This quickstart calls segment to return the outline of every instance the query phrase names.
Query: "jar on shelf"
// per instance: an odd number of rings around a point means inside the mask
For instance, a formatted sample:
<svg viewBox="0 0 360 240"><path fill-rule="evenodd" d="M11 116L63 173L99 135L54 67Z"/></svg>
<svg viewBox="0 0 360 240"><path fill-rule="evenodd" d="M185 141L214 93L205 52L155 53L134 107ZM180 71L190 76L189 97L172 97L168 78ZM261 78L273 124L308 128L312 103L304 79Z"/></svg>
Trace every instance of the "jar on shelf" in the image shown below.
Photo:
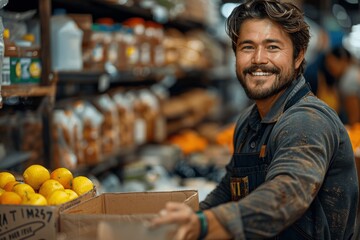
<svg viewBox="0 0 360 240"><path fill-rule="evenodd" d="M164 40L164 33L163 26L160 24L156 23L152 21L147 21L146 24L146 35L148 40L149 40L151 48L150 49L150 58L151 66L160 67L164 66L165 60L165 54L163 42Z"/></svg>
<svg viewBox="0 0 360 240"><path fill-rule="evenodd" d="M89 55L86 59L85 65L87 69L98 70L103 70L106 59L105 38L104 33L101 29L101 26L97 24L93 24L92 27L92 31L89 50Z"/></svg>
<svg viewBox="0 0 360 240"><path fill-rule="evenodd" d="M138 62L134 66L145 67L151 66L151 59L150 54L151 50L151 46L145 31L145 20L141 18L133 17L135 18L130 18L124 22L122 24L133 29L134 34L135 38L135 45L139 52L139 57Z"/></svg>

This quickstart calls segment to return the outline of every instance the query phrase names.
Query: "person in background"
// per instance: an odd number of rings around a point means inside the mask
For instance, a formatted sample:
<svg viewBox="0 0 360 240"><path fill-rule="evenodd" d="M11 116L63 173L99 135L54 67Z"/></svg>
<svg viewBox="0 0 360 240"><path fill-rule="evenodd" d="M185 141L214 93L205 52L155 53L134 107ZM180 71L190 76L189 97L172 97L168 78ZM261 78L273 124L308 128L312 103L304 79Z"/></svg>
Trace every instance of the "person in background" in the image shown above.
<svg viewBox="0 0 360 240"><path fill-rule="evenodd" d="M351 125L360 122L360 68L357 62L348 50L347 50L341 45L332 47L332 48L319 56L315 64L308 68L305 74L305 78L308 80L312 87L313 93L316 89L315 95L320 99L327 103L332 108L336 111L344 124Z"/></svg>
<svg viewBox="0 0 360 240"><path fill-rule="evenodd" d="M335 53L338 51L344 54L334 55L335 57L334 61L330 67L334 69L338 69L339 87L339 92L342 106L346 115L346 120L344 123L351 126L356 123L360 123L360 66L357 60L343 47L339 47L337 51L335 48ZM343 56L337 58L335 56Z"/></svg>
<svg viewBox="0 0 360 240"><path fill-rule="evenodd" d="M274 0L248 0L236 7L227 20L227 31L232 41L232 45L236 58L236 74L248 97L256 102L243 111L237 122L234 135L234 153L226 169L226 174L218 185L200 204L200 211L194 212L186 204L169 202L156 218L149 223L152 228L165 224L179 224L174 239L261 239L265 238L286 239L351 239L353 235L358 202L358 184L352 148L346 129L335 111L315 96L310 90L303 76L305 62L304 58L310 37L308 26L304 20L303 13L295 5Z"/></svg>

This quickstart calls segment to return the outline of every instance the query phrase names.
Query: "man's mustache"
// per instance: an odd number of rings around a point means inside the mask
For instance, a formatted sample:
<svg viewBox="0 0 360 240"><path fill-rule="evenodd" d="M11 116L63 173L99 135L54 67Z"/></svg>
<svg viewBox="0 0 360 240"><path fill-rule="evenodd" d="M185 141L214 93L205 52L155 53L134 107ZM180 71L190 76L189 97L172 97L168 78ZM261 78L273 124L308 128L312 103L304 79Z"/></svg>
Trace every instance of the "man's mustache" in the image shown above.
<svg viewBox="0 0 360 240"><path fill-rule="evenodd" d="M260 70L263 72L267 72L275 74L279 74L280 73L280 69L275 67L270 67L263 65L253 65L249 67L244 69L243 72L243 74L249 74L257 71Z"/></svg>

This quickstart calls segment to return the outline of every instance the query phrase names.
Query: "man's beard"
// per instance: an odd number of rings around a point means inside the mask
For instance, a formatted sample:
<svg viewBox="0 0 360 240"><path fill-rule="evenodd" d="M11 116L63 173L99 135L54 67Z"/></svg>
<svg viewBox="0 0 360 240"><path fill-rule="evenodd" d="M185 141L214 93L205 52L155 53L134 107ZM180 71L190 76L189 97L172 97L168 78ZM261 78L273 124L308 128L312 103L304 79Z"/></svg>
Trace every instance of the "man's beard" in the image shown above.
<svg viewBox="0 0 360 240"><path fill-rule="evenodd" d="M290 86L295 77L295 72L294 67L290 69L292 71L285 75L282 75L280 69L273 67L267 67L263 65L253 65L243 70L241 75L237 70L236 73L237 77L240 83L243 87L245 92L250 99L257 100L261 100L273 96ZM271 73L276 75L276 78L273 84L267 89L250 89L247 85L245 79L246 74L250 74L255 71L260 69L263 72Z"/></svg>

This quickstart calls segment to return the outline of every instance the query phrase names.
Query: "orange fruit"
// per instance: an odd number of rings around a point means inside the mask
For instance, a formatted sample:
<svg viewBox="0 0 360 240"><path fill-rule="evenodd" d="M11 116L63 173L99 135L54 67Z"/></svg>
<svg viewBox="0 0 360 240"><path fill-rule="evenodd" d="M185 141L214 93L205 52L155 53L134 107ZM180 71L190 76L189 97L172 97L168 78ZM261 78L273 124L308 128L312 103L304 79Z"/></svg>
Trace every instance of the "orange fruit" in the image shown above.
<svg viewBox="0 0 360 240"><path fill-rule="evenodd" d="M27 195L31 193L35 193L34 189L29 185L25 183L22 183L14 185L13 189L12 191L16 193L23 198L27 196Z"/></svg>
<svg viewBox="0 0 360 240"><path fill-rule="evenodd" d="M0 172L0 188L4 188L4 187L7 183L12 181L16 181L15 176L12 174L8 172Z"/></svg>
<svg viewBox="0 0 360 240"><path fill-rule="evenodd" d="M78 198L78 194L74 191L70 189L65 189L64 191L68 194L69 198L70 201L74 199Z"/></svg>
<svg viewBox="0 0 360 240"><path fill-rule="evenodd" d="M72 175L71 171L66 168L58 168L54 170L53 170L50 175L50 178L56 180L62 184L65 189L70 189L71 187L71 182L73 178L73 173Z"/></svg>
<svg viewBox="0 0 360 240"><path fill-rule="evenodd" d="M24 182L28 184L33 187L33 189L37 191L39 189L43 182L44 182L49 179L50 179L50 172L44 167L40 165L34 164L25 169L25 170L23 173Z"/></svg>
<svg viewBox="0 0 360 240"><path fill-rule="evenodd" d="M16 205L21 203L22 201L21 197L16 193L14 192L4 192L1 196L1 201L0 203L3 204L14 204Z"/></svg>
<svg viewBox="0 0 360 240"><path fill-rule="evenodd" d="M9 182L4 186L4 190L10 192L12 191L14 186L18 184L21 184L21 182L17 181L11 181Z"/></svg>
<svg viewBox="0 0 360 240"><path fill-rule="evenodd" d="M94 187L94 186L91 180L88 178L84 176L76 176L72 181L72 190L73 190L80 196L85 193L93 189Z"/></svg>
<svg viewBox="0 0 360 240"><path fill-rule="evenodd" d="M46 198L50 196L52 192L54 192L56 190L64 190L63 184L62 186L57 180L52 179L48 179L42 184L38 192Z"/></svg>
<svg viewBox="0 0 360 240"><path fill-rule="evenodd" d="M48 205L57 205L62 204L69 201L69 195L63 190L55 190L47 199Z"/></svg>
<svg viewBox="0 0 360 240"><path fill-rule="evenodd" d="M0 198L1 196L5 191L4 189L0 188Z"/></svg>
<svg viewBox="0 0 360 240"><path fill-rule="evenodd" d="M30 193L28 194L22 198L22 200L21 204L26 205L33 205L42 206L47 205L47 201L45 197L42 195L38 193Z"/></svg>

